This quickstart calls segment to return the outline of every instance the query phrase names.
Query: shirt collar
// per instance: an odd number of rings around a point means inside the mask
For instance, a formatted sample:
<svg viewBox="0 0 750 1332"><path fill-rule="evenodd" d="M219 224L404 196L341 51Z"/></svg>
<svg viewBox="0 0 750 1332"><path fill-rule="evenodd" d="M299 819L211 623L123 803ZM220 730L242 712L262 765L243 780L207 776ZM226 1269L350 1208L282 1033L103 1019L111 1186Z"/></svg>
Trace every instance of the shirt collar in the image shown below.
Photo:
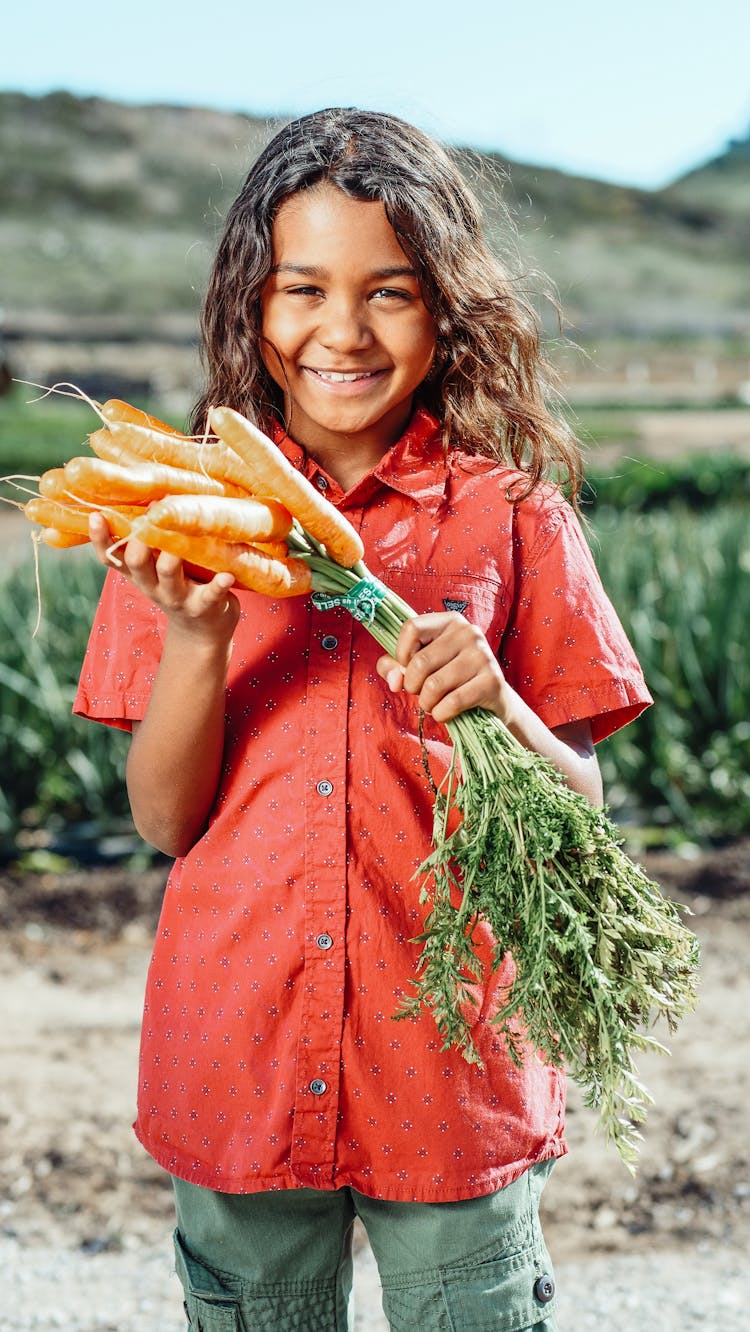
<svg viewBox="0 0 750 1332"><path fill-rule="evenodd" d="M348 493L348 498L355 503L366 499L379 482L411 498L422 508L434 514L443 502L448 476L448 470L443 450L439 424L427 409L421 405L416 408L404 433L386 453L373 470L364 476ZM326 476L332 491L340 495L340 488L306 453L304 449L288 436L280 424L273 427L273 438L290 462L312 480L321 475Z"/></svg>

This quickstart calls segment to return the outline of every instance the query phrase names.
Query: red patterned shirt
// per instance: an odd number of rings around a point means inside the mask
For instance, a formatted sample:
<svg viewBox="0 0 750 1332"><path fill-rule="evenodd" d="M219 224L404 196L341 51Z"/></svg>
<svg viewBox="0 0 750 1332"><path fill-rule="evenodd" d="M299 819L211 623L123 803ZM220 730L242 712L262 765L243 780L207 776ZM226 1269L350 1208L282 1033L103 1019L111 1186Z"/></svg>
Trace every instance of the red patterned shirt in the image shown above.
<svg viewBox="0 0 750 1332"><path fill-rule="evenodd" d="M416 704L407 694L391 694L374 669L380 650L365 628L341 608L318 611L307 597L276 601L240 590L242 613L235 638L226 697L226 747L222 777L207 832L171 871L149 971L142 1036L136 1133L146 1148L169 1172L214 1189L232 1192L349 1185L370 1196L407 1201L449 1201L489 1193L516 1178L529 1164L564 1153L564 1078L530 1051L521 1069L515 1068L490 1021L497 994L510 977L510 961L481 987L473 1035L485 1066L483 1072L441 1044L432 1016L396 1022L392 1017L415 969L424 914L414 873L429 851L433 797L422 762ZM368 566L419 612L458 608L486 633L511 683L550 727L589 717L597 740L633 718L650 702L637 662L604 591L570 506L548 486L516 505L507 493L517 474L487 460L453 451L446 466L436 423L420 408L403 437L347 495L288 439L280 442L285 452L361 531ZM144 716L165 630L161 613L112 572L98 608L76 698L75 711L122 728ZM443 772L450 752L444 728L426 719L425 734L434 776Z"/></svg>

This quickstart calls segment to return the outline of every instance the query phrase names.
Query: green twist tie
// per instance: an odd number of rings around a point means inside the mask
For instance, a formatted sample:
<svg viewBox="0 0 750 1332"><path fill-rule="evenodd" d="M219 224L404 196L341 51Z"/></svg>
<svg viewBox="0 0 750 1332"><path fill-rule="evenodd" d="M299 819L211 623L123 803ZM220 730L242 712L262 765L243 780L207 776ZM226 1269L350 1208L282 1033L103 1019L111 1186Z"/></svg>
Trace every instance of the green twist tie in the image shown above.
<svg viewBox="0 0 750 1332"><path fill-rule="evenodd" d="M331 595L321 592L314 592L311 598L317 610L326 610L341 606L348 610L354 618L367 625L373 624L377 606L387 594L387 588L377 580L371 577L364 577L342 595Z"/></svg>

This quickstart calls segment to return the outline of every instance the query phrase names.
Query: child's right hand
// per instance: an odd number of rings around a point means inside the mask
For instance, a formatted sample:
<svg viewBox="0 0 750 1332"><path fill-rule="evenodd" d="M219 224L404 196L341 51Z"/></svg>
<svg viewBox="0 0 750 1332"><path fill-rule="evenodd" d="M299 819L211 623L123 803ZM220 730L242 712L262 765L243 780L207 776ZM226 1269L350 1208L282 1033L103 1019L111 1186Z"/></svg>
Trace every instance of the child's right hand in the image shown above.
<svg viewBox="0 0 750 1332"><path fill-rule="evenodd" d="M235 580L231 573L218 573L203 583L187 576L183 561L168 553L155 551L135 538L118 548L117 564L108 552L114 541L104 517L96 512L90 519L89 530L92 545L100 562L108 568L115 568L168 616L170 624L194 637L228 639L232 637L240 612L239 600L230 592Z"/></svg>

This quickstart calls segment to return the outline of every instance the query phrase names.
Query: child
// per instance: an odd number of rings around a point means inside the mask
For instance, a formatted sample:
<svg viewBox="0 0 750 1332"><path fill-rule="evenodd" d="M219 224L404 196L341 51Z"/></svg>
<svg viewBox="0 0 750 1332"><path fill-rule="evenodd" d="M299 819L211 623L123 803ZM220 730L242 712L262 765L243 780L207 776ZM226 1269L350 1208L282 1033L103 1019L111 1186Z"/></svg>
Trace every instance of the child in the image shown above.
<svg viewBox="0 0 750 1332"><path fill-rule="evenodd" d="M363 1219L380 1270L386 1314L393 1329L554 1329L554 1279L536 1213L553 1160L564 1153L564 1078L530 1050L518 1069L490 1023L512 962L478 986L473 1031L483 1071L442 1046L431 1015L398 1023L391 1020L415 967L425 911L413 873L429 852L433 794L422 760L419 715L434 777L446 770L450 748L442 723L475 704L494 710L523 744L551 758L570 785L596 803L603 799L593 743L636 716L650 701L637 663L600 583L573 511L545 478L559 464L579 481L576 446L545 404L537 323L483 240L477 204L446 154L420 131L388 115L329 109L288 124L259 156L227 218L202 316L207 382L191 422L201 432L210 403L232 405L273 435L281 451L361 530L368 566L416 609L390 659L342 607L318 611L307 597L276 601L233 587L231 575L193 582L178 560L131 541L104 588L76 698L78 712L133 731L126 778L135 822L145 839L175 858L147 982L136 1134L175 1182L177 1267L195 1328L341 1329L347 1326L352 1220ZM91 536L104 563L110 534L97 516Z"/></svg>

